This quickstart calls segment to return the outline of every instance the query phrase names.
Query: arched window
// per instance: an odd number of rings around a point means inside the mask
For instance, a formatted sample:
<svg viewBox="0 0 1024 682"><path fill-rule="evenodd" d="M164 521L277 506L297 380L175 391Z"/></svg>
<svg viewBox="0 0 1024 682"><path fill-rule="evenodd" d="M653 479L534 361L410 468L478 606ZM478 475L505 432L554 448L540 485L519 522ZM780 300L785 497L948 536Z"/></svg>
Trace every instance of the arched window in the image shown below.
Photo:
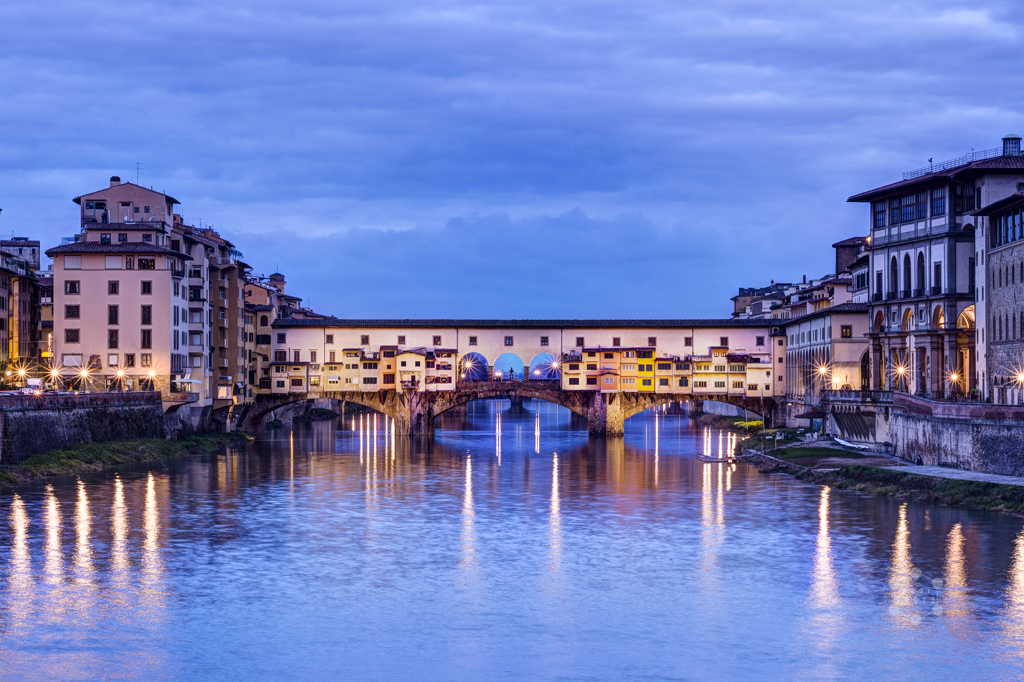
<svg viewBox="0 0 1024 682"><path fill-rule="evenodd" d="M268 316L264 315L262 315L260 319L260 325L264 327L268 325Z"/></svg>
<svg viewBox="0 0 1024 682"><path fill-rule="evenodd" d="M890 264L890 285L889 289L890 293L894 293L897 291L899 282L898 277L898 265L896 257L892 256Z"/></svg>
<svg viewBox="0 0 1024 682"><path fill-rule="evenodd" d="M911 293L911 260L909 254L905 254L903 268L904 268L903 279L903 297L909 297Z"/></svg>
<svg viewBox="0 0 1024 682"><path fill-rule="evenodd" d="M917 284L916 288L920 291L918 295L923 295L925 287L925 262L923 252L919 252L917 260Z"/></svg>

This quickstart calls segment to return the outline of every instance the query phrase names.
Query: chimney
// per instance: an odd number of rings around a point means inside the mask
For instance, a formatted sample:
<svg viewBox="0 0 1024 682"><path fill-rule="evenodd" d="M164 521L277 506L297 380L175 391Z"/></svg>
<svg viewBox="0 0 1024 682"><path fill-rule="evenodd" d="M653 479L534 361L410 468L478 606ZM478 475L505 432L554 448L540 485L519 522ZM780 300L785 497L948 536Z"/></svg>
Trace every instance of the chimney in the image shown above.
<svg viewBox="0 0 1024 682"><path fill-rule="evenodd" d="M1021 139L1018 135L1010 134L1002 138L1004 156L1021 156Z"/></svg>
<svg viewBox="0 0 1024 682"><path fill-rule="evenodd" d="M119 176L111 176L110 181L110 187L114 187L120 185L121 181ZM1019 137L1018 139L1018 151L1019 149Z"/></svg>
<svg viewBox="0 0 1024 682"><path fill-rule="evenodd" d="M806 284L806 275L803 275L803 281L802 283Z"/></svg>

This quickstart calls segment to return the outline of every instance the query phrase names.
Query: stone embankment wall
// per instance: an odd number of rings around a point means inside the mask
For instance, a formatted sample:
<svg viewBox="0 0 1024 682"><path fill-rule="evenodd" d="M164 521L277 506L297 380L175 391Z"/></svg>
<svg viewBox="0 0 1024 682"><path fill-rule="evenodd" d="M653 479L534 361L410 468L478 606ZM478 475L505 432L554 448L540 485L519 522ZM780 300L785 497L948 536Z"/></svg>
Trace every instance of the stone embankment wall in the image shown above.
<svg viewBox="0 0 1024 682"><path fill-rule="evenodd" d="M7 464L21 461L32 455L81 443L110 441L140 438L160 438L168 436L159 393L112 393L107 394L51 395L12 395L0 396L0 463Z"/></svg>
<svg viewBox="0 0 1024 682"><path fill-rule="evenodd" d="M895 408L892 423L893 454L903 459L928 465L952 467L1002 475L1024 476L1024 409L1013 406L961 403L940 403L897 393L894 397Z"/></svg>

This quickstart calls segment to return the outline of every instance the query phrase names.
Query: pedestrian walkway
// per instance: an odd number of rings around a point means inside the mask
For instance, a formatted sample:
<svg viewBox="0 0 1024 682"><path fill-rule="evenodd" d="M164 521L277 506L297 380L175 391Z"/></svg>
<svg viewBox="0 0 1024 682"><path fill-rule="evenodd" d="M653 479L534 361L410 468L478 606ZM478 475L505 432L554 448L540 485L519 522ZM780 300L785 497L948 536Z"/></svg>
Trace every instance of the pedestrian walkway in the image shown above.
<svg viewBox="0 0 1024 682"><path fill-rule="evenodd" d="M1011 485L1024 486L1024 477L1008 476L934 466L923 466L906 463L898 463L895 459L892 465L885 467L913 474L951 479L977 481Z"/></svg>

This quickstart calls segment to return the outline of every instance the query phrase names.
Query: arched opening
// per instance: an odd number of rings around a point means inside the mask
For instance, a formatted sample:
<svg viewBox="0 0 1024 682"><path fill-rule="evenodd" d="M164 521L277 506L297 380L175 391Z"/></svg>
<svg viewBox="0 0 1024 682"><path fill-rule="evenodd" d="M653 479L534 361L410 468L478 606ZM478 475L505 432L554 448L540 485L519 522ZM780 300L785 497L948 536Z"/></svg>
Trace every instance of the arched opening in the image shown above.
<svg viewBox="0 0 1024 682"><path fill-rule="evenodd" d="M493 366L493 378L496 380L523 380L525 364L520 357L513 353L504 353L495 360Z"/></svg>
<svg viewBox="0 0 1024 682"><path fill-rule="evenodd" d="M909 254L906 254L904 258L903 269L904 267L903 280L903 297L909 297L911 294L911 259Z"/></svg>
<svg viewBox="0 0 1024 682"><path fill-rule="evenodd" d="M530 361L530 380L558 380L562 377L559 365L555 356L550 353L539 353Z"/></svg>
<svg viewBox="0 0 1024 682"><path fill-rule="evenodd" d="M459 378L463 381L487 381L489 378L489 364L486 358L480 354L473 351L462 356L459 362Z"/></svg>
<svg viewBox="0 0 1024 682"><path fill-rule="evenodd" d="M912 310L908 308L904 312L901 324L901 331L907 332L911 330L913 326L913 321L914 315Z"/></svg>
<svg viewBox="0 0 1024 682"><path fill-rule="evenodd" d="M959 315L957 321L957 329L975 329L975 305L970 305L963 310Z"/></svg>
<svg viewBox="0 0 1024 682"><path fill-rule="evenodd" d="M915 295L919 296L924 294L926 273L925 268L925 261L923 252L919 252L917 259L917 269L916 273L917 277L916 290Z"/></svg>
<svg viewBox="0 0 1024 682"><path fill-rule="evenodd" d="M936 305L932 314L932 329L936 330L944 328L945 324L945 318L943 309L941 305Z"/></svg>
<svg viewBox="0 0 1024 682"><path fill-rule="evenodd" d="M268 326L268 316L263 314L260 318L260 326L264 327Z"/></svg>
<svg viewBox="0 0 1024 682"><path fill-rule="evenodd" d="M890 294L895 294L898 288L898 263L896 257L892 256L890 263L890 267L889 290Z"/></svg>
<svg viewBox="0 0 1024 682"><path fill-rule="evenodd" d="M870 353L866 350L861 357L860 366L860 386L861 390L868 390L869 386L870 368Z"/></svg>
<svg viewBox="0 0 1024 682"><path fill-rule="evenodd" d="M880 333L883 331L884 323L884 316L882 312L878 311L875 316L874 321L872 328L873 333Z"/></svg>

